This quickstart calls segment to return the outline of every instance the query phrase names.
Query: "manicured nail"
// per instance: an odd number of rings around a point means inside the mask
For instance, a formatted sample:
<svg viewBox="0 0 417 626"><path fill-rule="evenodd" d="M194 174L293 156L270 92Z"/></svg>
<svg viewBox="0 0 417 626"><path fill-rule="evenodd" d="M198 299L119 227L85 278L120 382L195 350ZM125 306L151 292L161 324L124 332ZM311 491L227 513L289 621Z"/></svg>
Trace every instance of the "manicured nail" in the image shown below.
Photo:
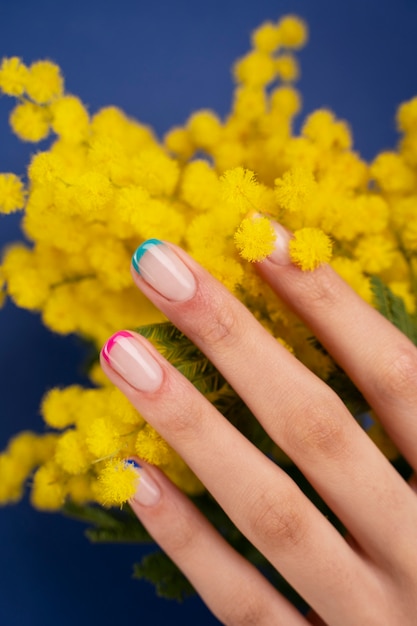
<svg viewBox="0 0 417 626"><path fill-rule="evenodd" d="M292 238L292 234L285 228L280 224L274 221L271 221L271 225L274 230L276 235L276 239L274 245L275 246L273 252L267 257L270 261L278 265L289 265L291 261L289 253L289 243Z"/></svg>
<svg viewBox="0 0 417 626"><path fill-rule="evenodd" d="M138 504L144 506L154 506L160 501L161 495L161 490L155 481L141 465L134 460L130 459L124 462L132 467L133 467L138 475L138 480L136 484L136 490L132 499Z"/></svg>
<svg viewBox="0 0 417 626"><path fill-rule="evenodd" d="M193 297L196 291L196 282L194 277L190 270L170 247L166 244L157 239L149 239L139 246L132 258L132 264L137 273L151 286L159 293L169 300L178 302L188 300Z"/></svg>
<svg viewBox="0 0 417 626"><path fill-rule="evenodd" d="M139 391L150 392L156 391L160 387L163 377L162 369L159 364L145 347L141 345L137 339L128 331L120 331L112 336L105 344L102 351L103 356L110 366L114 370L127 382Z"/></svg>

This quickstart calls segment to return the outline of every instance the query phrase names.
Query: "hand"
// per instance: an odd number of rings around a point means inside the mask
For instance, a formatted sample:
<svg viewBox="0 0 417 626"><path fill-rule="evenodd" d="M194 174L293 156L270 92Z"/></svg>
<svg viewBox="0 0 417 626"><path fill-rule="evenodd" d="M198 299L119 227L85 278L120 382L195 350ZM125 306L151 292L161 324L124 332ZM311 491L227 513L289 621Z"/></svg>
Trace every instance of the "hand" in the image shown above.
<svg viewBox="0 0 417 626"><path fill-rule="evenodd" d="M135 283L152 302L207 355L249 407L270 436L285 451L349 531L348 539L343 538L283 471L232 426L202 395L141 336L129 331L115 334L107 343L102 352L102 367L109 378L190 466L242 533L262 552L315 611L305 618L251 565L235 552L183 494L156 468L144 464L131 507L158 544L174 560L221 622L235 626L242 624L300 626L307 623L354 626L415 625L417 610L417 499L412 487L397 473L350 414L338 396L273 338L237 299L186 254L171 244L149 239L135 253L132 270ZM415 470L417 466L417 350L409 340L355 294L329 266L324 265L312 272L302 272L290 263L286 249L289 235L284 233L272 255L256 267L264 280L305 321L367 399L396 445Z"/></svg>

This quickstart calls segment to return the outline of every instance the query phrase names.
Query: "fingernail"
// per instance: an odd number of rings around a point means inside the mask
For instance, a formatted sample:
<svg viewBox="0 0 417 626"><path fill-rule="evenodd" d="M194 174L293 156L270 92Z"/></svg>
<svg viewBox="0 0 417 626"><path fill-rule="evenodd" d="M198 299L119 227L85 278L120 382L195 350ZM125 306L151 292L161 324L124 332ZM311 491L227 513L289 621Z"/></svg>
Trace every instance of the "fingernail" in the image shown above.
<svg viewBox="0 0 417 626"><path fill-rule="evenodd" d="M273 252L267 257L270 261L278 265L289 265L291 261L289 253L289 243L292 238L292 234L285 228L280 224L274 221L271 221L271 225L274 230L276 235L276 239L274 245L275 246Z"/></svg>
<svg viewBox="0 0 417 626"><path fill-rule="evenodd" d="M161 495L161 490L153 478L149 474L137 461L129 459L125 463L133 467L138 475L138 480L136 484L136 490L132 499L138 504L144 506L154 506L160 501Z"/></svg>
<svg viewBox="0 0 417 626"><path fill-rule="evenodd" d="M196 291L196 282L193 275L189 269L171 248L166 244L157 239L149 239L139 246L132 258L132 264L137 273L151 286L160 294L169 300L179 302L188 300L193 297Z"/></svg>
<svg viewBox="0 0 417 626"><path fill-rule="evenodd" d="M162 369L159 364L145 347L141 345L137 339L128 331L120 331L112 336L105 344L102 351L103 356L110 366L115 371L127 382L139 391L150 392L156 391L160 387L163 377Z"/></svg>

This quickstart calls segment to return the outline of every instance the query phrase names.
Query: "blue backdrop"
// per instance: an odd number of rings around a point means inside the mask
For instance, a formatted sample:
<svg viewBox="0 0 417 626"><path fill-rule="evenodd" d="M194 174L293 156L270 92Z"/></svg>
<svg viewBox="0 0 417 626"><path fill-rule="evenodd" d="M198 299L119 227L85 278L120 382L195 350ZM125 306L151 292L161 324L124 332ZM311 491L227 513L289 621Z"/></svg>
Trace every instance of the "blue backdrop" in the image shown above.
<svg viewBox="0 0 417 626"><path fill-rule="evenodd" d="M71 0L0 0L0 56L22 56L26 63L46 57L57 62L64 71L68 91L80 96L92 112L106 105L114 104L151 126L161 135L174 124L182 123L194 109L210 107L222 115L229 110L232 88L230 69L236 58L247 51L250 31L264 21L291 12L307 18L311 32L309 44L301 54L302 76L300 87L304 97L303 115L318 107L326 106L351 123L357 150L369 160L380 150L392 148L397 140L394 117L397 104L417 94L417 0L255 0L211 0L207 2L184 0ZM35 512L25 503L0 510L1 565L0 570L0 625L11 626L26 624L33 626L112 624L122 619L143 625L172 623L208 625L218 623L197 598L180 605L158 599L151 586L131 580L131 564L141 556L141 549L134 546L99 546L88 544L78 523L57 516ZM14 432L25 428L42 429L38 408L41 395L49 386L71 384L82 360L82 349L75 339L54 336L43 328L35 316L8 305L0 313L0 450ZM9 131L7 120L12 101L7 98L0 98L0 171L23 173L34 146L20 143ZM0 217L0 245L20 238L17 218Z"/></svg>

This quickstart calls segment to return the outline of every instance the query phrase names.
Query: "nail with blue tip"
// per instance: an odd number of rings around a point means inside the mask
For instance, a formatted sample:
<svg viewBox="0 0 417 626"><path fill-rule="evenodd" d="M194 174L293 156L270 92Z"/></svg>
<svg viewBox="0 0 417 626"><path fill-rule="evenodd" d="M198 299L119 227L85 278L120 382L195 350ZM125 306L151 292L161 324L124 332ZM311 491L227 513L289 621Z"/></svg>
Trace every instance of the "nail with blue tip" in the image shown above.
<svg viewBox="0 0 417 626"><path fill-rule="evenodd" d="M157 239L148 239L137 248L132 258L132 265L135 271L142 277L144 281L154 289L161 295L170 301L179 302L187 301L195 295L196 289L196 281L191 271L171 247L167 244Z"/></svg>
<svg viewBox="0 0 417 626"><path fill-rule="evenodd" d="M135 493L132 499L132 504L136 503L141 506L149 507L158 504L161 498L161 490L154 478L150 475L148 470L134 459L125 459L125 465L133 468L138 476Z"/></svg>

